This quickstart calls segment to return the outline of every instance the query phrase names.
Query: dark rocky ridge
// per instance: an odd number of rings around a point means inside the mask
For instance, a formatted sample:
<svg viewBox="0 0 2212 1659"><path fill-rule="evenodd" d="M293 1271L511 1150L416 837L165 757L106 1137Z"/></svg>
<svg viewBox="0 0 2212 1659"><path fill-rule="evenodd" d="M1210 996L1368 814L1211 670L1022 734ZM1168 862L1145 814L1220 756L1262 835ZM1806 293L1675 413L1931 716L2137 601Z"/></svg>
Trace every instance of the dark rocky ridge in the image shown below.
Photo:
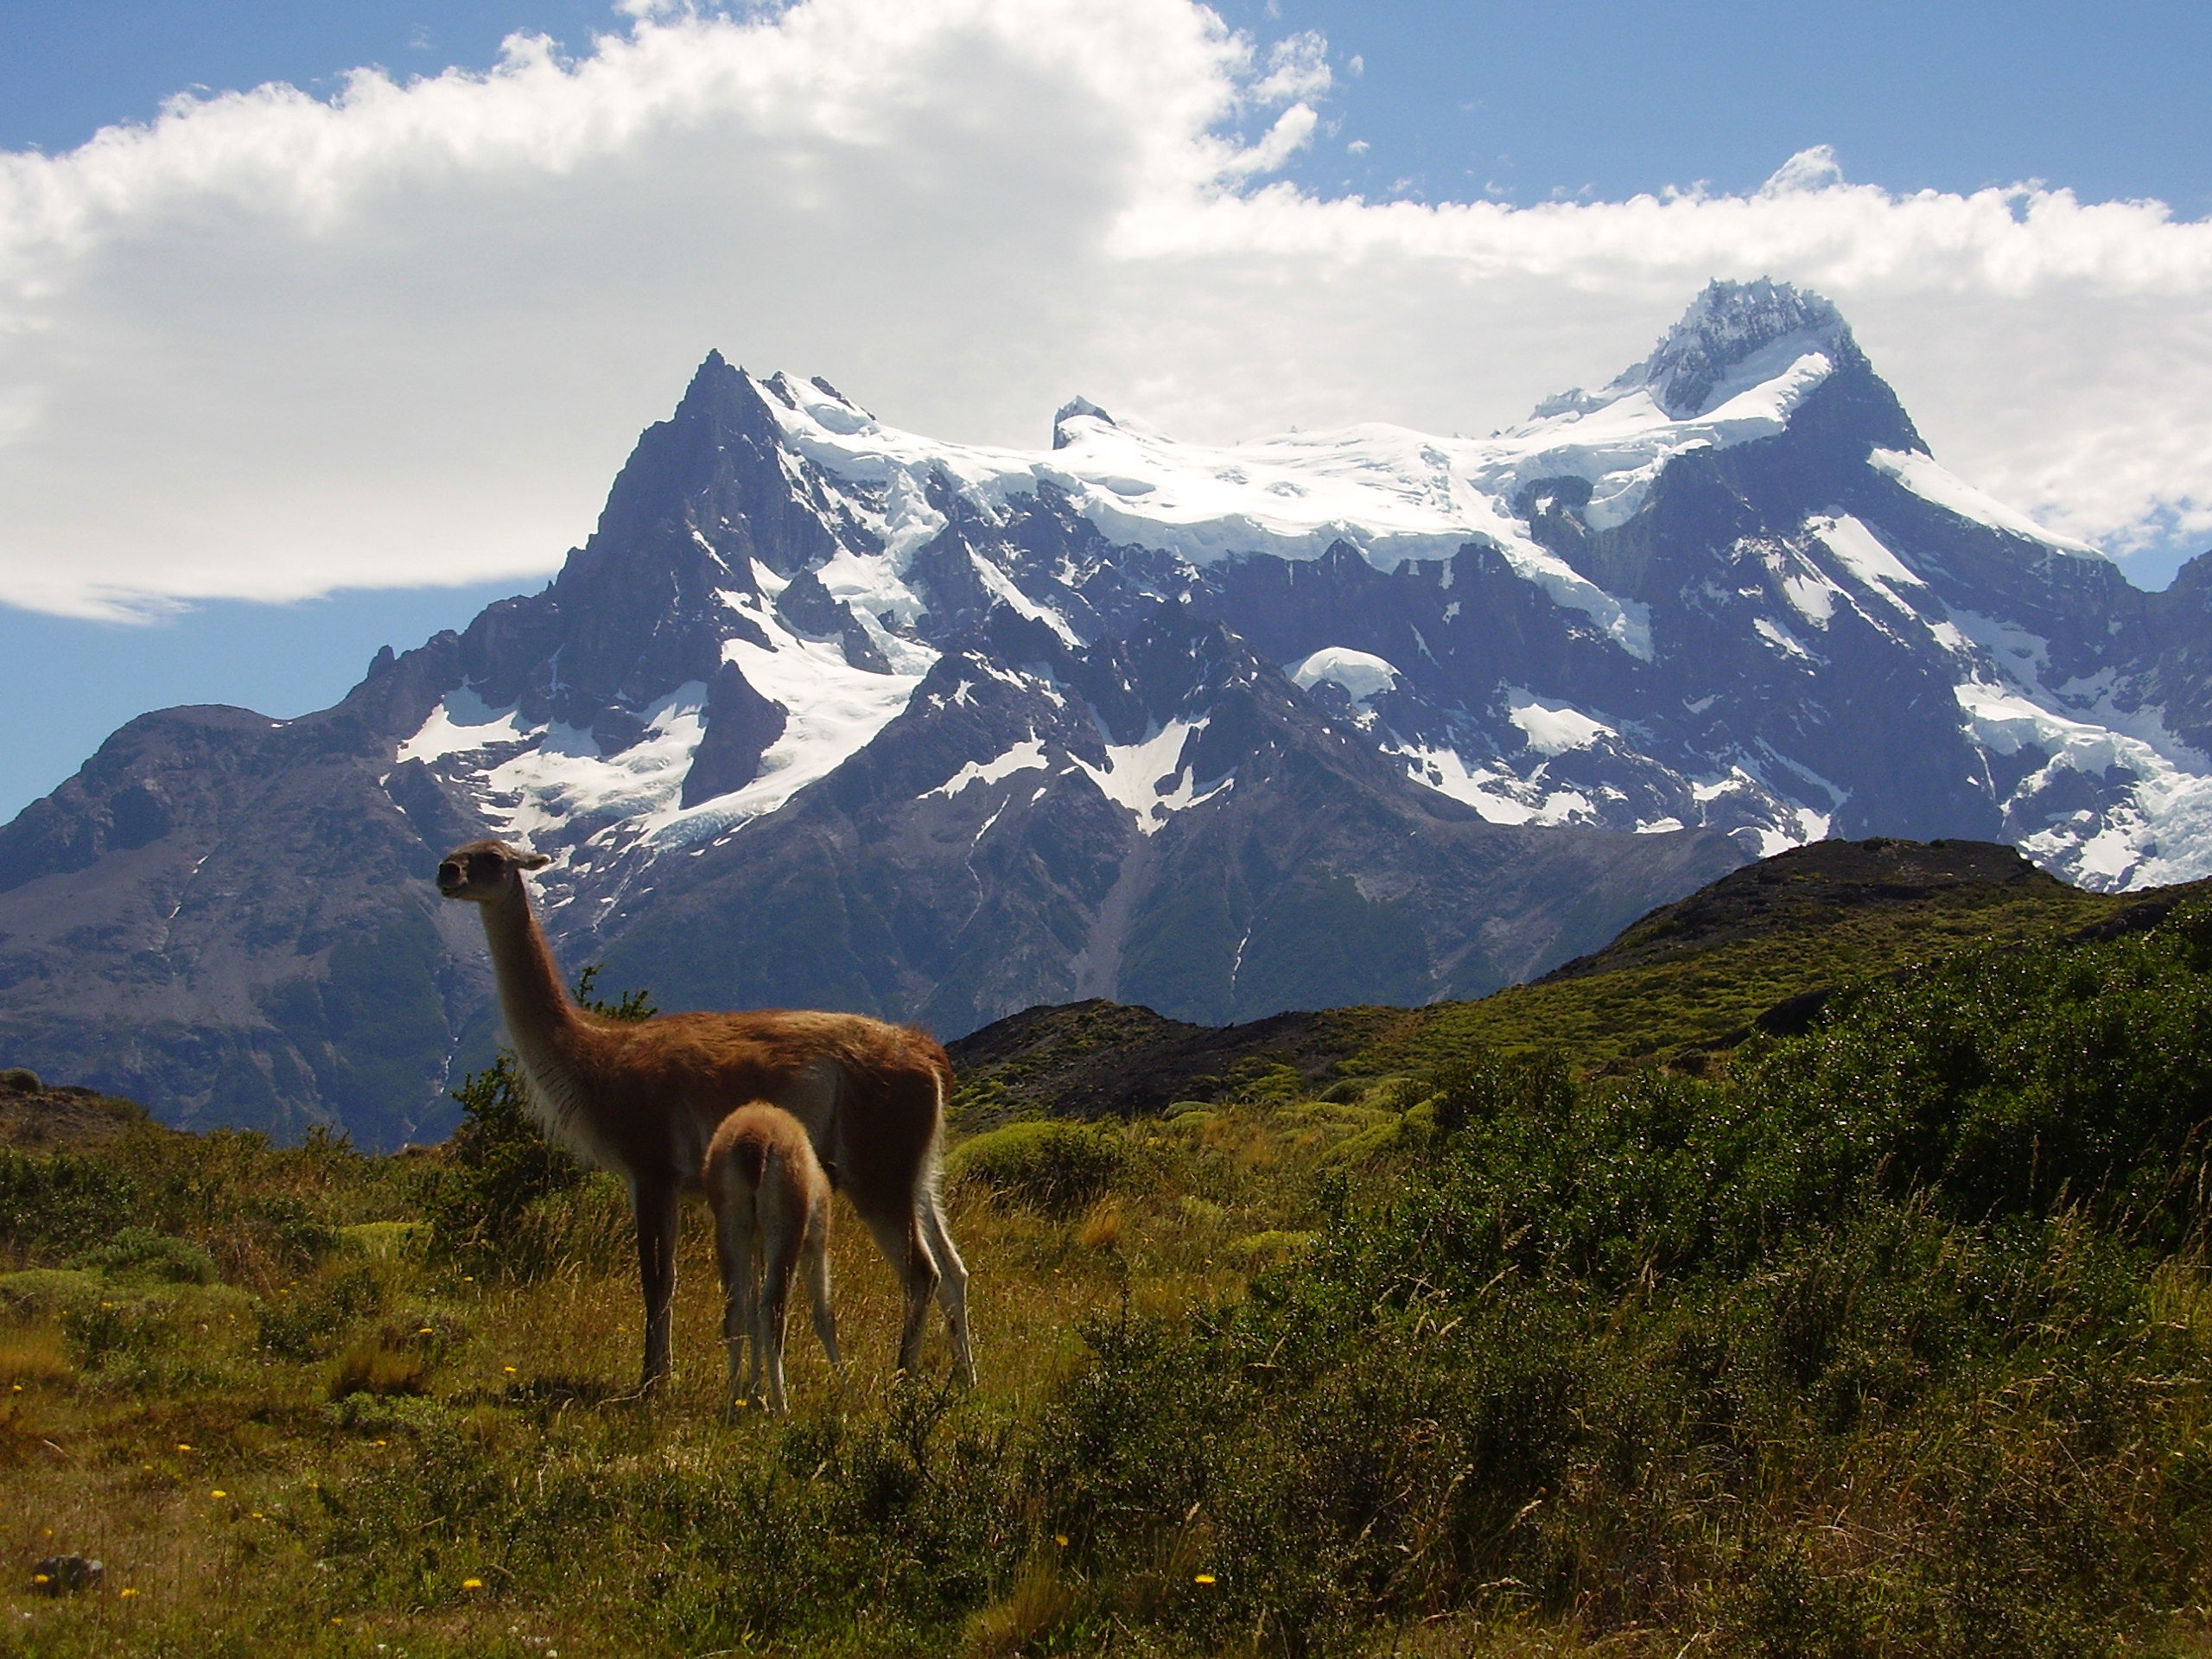
<svg viewBox="0 0 2212 1659"><path fill-rule="evenodd" d="M80 1085L68 1084L17 1090L0 1086L0 1147L22 1152L83 1151L103 1144L151 1123L150 1115L137 1103L106 1096Z"/></svg>
<svg viewBox="0 0 2212 1659"><path fill-rule="evenodd" d="M1618 1069L1612 1043L1578 1044L1595 1029L1559 1018L1563 995L1576 991L1625 1004L1638 1038L1631 1065L1654 1065L1662 1056L1696 1071L1752 1033L1796 1037L1811 1029L1840 989L1978 948L2017 949L2029 940L2077 942L2145 931L2212 892L2209 880L2125 896L2089 894L2056 880L2001 844L1878 839L1814 843L1739 869L1637 921L1604 949L1485 1001L1407 1009L1358 1007L1289 1013L1229 1027L1205 1027L1166 1019L1147 1008L1095 1001L1026 1010L950 1043L967 1130L1025 1116L1145 1117L1185 1100L1210 1102L1278 1067L1288 1067L1315 1093L1344 1080L1426 1072L1483 1054L1543 1050L1580 1071ZM1745 1009L1741 1024L1699 1030L1698 1009L1663 1006L1653 969L1675 969L1682 977L1745 973L1748 951L1765 957L1758 973L1777 1000Z"/></svg>
<svg viewBox="0 0 2212 1659"><path fill-rule="evenodd" d="M1167 1019L1146 1007L1095 999L1076 1004L1036 1007L994 1023L947 1046L963 1086L963 1128L972 1131L1000 1118L1051 1116L1088 1119L1151 1116L1196 1093L1210 1099L1236 1074L1240 1062L1291 1065L1311 1084L1320 1084L1349 1054L1408 1020L1407 1011L1376 1007L1289 1012L1235 1026L1207 1027Z"/></svg>
<svg viewBox="0 0 2212 1659"><path fill-rule="evenodd" d="M1832 840L1810 843L1738 870L1691 895L1643 918L1603 950L1562 964L1535 982L1543 983L1641 967L1756 935L1770 926L1777 914L1814 906L1842 912L1863 906L1912 905L1961 888L1998 888L2054 894L2065 891L2065 886L2030 862L2010 845L1951 839L1922 842L1877 837L1861 842Z"/></svg>

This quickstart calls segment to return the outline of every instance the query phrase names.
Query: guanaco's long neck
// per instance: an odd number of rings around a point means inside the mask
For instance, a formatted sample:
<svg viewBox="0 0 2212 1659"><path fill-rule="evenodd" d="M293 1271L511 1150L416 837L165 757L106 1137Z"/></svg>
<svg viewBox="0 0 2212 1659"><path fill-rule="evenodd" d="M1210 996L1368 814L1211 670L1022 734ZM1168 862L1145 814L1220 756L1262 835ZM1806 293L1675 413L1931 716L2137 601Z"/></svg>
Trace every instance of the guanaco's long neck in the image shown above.
<svg viewBox="0 0 2212 1659"><path fill-rule="evenodd" d="M547 1077L568 1068L582 1025L575 1008L566 994L549 947L533 914L527 894L518 881L513 895L481 907L503 1012L508 1031L527 1070Z"/></svg>

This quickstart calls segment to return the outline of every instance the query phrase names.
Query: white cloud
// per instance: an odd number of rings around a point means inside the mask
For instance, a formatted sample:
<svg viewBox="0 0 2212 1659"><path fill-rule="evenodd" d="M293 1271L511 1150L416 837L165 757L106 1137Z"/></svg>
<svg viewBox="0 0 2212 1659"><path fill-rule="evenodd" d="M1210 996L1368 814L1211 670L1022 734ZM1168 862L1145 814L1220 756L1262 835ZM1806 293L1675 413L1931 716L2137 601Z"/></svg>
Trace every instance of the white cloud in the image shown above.
<svg viewBox="0 0 2212 1659"><path fill-rule="evenodd" d="M1377 417L1445 431L1499 425L1567 383L1598 384L1640 355L1707 277L1774 275L1834 297L1950 469L2061 527L2122 550L2152 529L2212 536L2212 226L2176 221L2157 203L2087 204L2042 187L1901 197L1846 182L1825 151L1793 157L1759 193L1541 204L1319 201L1263 176L1312 138L1329 67L1318 36L1261 47L1182 0L813 0L745 22L636 0L575 59L519 37L495 72L401 84L365 72L331 105L283 87L176 104L153 126L111 130L69 156L0 156L0 599L65 613L118 613L218 594L259 598L543 573L584 533L620 459L711 346L752 366L823 374L897 424L963 439L1035 444L1072 388L1194 438ZM1273 124L1249 147L1223 135L1255 117Z"/></svg>
<svg viewBox="0 0 2212 1659"><path fill-rule="evenodd" d="M1308 99L1327 92L1333 81L1326 59L1327 41L1319 33L1308 29L1275 43L1267 52L1268 73L1252 86L1249 96L1263 102Z"/></svg>

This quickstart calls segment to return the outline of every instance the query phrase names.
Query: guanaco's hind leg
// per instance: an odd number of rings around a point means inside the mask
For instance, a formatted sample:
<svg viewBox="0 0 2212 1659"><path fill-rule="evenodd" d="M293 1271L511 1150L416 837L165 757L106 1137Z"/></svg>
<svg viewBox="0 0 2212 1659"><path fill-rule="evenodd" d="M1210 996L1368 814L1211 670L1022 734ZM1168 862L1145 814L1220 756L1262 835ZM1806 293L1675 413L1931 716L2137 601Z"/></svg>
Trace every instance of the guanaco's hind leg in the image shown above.
<svg viewBox="0 0 2212 1659"><path fill-rule="evenodd" d="M898 1357L898 1370L911 1375L918 1370L921 1340L928 1308L939 1281L939 1274L922 1229L917 1210L910 1204L890 1214L874 1214L864 1217L876 1244L900 1279L905 1298L905 1311Z"/></svg>
<svg viewBox="0 0 2212 1659"><path fill-rule="evenodd" d="M718 1192L712 1194L715 1200L717 1259L724 1295L722 1332L728 1363L726 1408L734 1409L741 1400L751 1398L757 1390L760 1357L757 1341L753 1340L757 1294L751 1207L739 1194ZM750 1343L752 1353L752 1374L741 1381L743 1352Z"/></svg>
<svg viewBox="0 0 2212 1659"><path fill-rule="evenodd" d="M767 1408L779 1415L786 1410L784 1353L789 1294L797 1261L788 1233L773 1236L767 1246L761 1294L756 1306L755 1373L766 1369Z"/></svg>
<svg viewBox="0 0 2212 1659"><path fill-rule="evenodd" d="M809 1292L813 1327L832 1367L842 1371L842 1362L838 1347L835 1319L830 1300L830 1267L827 1249L828 1206L824 1204L810 1230L800 1263Z"/></svg>
<svg viewBox="0 0 2212 1659"><path fill-rule="evenodd" d="M926 1242L941 1275L937 1294L945 1316L957 1371L963 1386L975 1387L976 1376L970 1340L966 1298L968 1271L949 1234L940 1197L931 1191L925 1193L919 1206L919 1217Z"/></svg>

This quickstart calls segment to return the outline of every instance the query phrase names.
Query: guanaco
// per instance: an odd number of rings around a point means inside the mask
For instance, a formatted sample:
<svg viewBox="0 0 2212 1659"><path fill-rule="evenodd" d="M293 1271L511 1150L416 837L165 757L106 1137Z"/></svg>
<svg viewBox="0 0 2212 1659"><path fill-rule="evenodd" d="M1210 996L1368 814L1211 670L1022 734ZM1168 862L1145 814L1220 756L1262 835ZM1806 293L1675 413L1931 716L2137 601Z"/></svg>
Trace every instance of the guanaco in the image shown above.
<svg viewBox="0 0 2212 1659"><path fill-rule="evenodd" d="M784 1359L787 1305L795 1269L804 1271L815 1330L833 1367L841 1365L830 1302L827 1247L831 1188L803 1126L791 1115L763 1102L739 1107L715 1131L704 1163L704 1185L715 1219L717 1257L725 1300L723 1332L728 1362L728 1402L761 1400L764 1369L766 1406L779 1414L786 1409ZM750 1363L741 1393L741 1351L750 1344Z"/></svg>
<svg viewBox="0 0 2212 1659"><path fill-rule="evenodd" d="M901 1371L915 1372L928 1305L934 1294L944 1311L958 1376L971 1386L976 1376L966 1310L967 1273L947 1228L938 1189L944 1104L951 1073L944 1049L919 1030L847 1013L774 1010L668 1014L641 1021L620 1021L578 1007L567 992L531 904L523 874L549 864L548 856L486 838L459 847L437 867L436 883L444 897L476 903L484 924L507 1031L518 1055L527 1103L550 1137L587 1163L617 1172L627 1181L635 1217L645 1321L643 1389L653 1391L668 1376L679 1193L701 1185L708 1145L725 1117L751 1101L769 1102L798 1119L822 1164L856 1211L902 1283L906 1306L897 1357Z"/></svg>

